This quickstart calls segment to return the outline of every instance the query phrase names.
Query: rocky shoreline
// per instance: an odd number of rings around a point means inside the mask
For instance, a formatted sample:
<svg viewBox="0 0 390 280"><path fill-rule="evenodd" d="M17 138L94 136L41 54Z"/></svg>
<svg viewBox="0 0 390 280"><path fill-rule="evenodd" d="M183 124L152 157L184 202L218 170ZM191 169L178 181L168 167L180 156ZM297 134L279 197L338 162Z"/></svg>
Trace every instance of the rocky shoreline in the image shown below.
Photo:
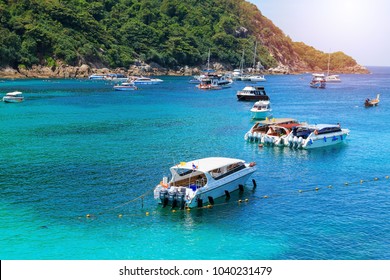
<svg viewBox="0 0 390 280"><path fill-rule="evenodd" d="M162 76L166 75L173 76L189 76L198 75L202 72L200 67L191 67L185 66L174 69L168 69L152 63L150 64L141 63L130 66L128 69L124 68L108 69L110 68L97 68L84 64L80 66L71 66L63 64L53 67L35 65L28 69L24 68L15 69L10 67L0 68L0 78L7 78L11 79L22 78L87 78L93 74L101 74L118 73L130 76L152 76ZM262 74L296 74L318 72L326 72L321 69L303 69L295 70L283 65L279 65L278 67L269 69L262 72ZM334 74L368 74L369 72L365 67L358 65L331 72ZM214 63L211 67L220 73L232 70L219 63Z"/></svg>

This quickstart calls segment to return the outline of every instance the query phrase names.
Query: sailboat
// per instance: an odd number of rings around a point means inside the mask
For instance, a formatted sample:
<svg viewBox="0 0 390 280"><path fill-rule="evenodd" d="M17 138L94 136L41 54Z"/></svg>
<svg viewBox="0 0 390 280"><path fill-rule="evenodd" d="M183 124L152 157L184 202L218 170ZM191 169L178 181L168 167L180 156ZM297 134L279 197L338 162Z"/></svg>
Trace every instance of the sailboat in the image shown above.
<svg viewBox="0 0 390 280"><path fill-rule="evenodd" d="M210 50L209 48L208 56L207 69L203 70L204 74L200 76L199 77L199 85L196 86L197 88L205 90L217 90L230 87L233 81L224 75L220 75L213 73L216 71L212 69L210 69Z"/></svg>
<svg viewBox="0 0 390 280"><path fill-rule="evenodd" d="M233 80L244 81L248 81L249 79L249 75L244 74L244 61L245 51L243 48L242 57L240 62L240 66L239 69L234 69L233 72L232 76Z"/></svg>
<svg viewBox="0 0 390 280"><path fill-rule="evenodd" d="M330 54L329 52L328 61L328 69L327 74L325 78L325 81L329 83L330 81L330 83L334 83L341 82L341 80L339 76L340 75L329 75L330 71Z"/></svg>
<svg viewBox="0 0 390 280"><path fill-rule="evenodd" d="M266 80L264 76L265 75L257 75L253 74L255 75L251 75L247 78L252 82L265 82ZM257 44L257 40L255 43L254 55L253 62L253 66L252 71L255 72L256 66L256 54Z"/></svg>

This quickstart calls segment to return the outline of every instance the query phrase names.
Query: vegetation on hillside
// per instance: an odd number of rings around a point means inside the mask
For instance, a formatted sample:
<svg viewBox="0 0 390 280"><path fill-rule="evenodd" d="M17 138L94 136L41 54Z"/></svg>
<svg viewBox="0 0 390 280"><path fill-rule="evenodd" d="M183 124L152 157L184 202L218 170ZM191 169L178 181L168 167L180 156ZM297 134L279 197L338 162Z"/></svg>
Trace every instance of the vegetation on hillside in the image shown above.
<svg viewBox="0 0 390 280"><path fill-rule="evenodd" d="M323 62L323 54L300 43L295 44L278 28L269 20L262 16L256 6L243 0L67 0L0 0L0 66L27 67L38 64L54 67L58 60L70 65L78 65L85 63L96 66L121 67L128 67L136 61L154 62L164 67L171 67L187 65L192 66L204 64L210 48L212 60L236 67L240 64L243 50L245 51L245 65L252 65L254 56L265 68L274 67L280 62L286 64L307 61L307 65L316 66ZM337 58L340 65L350 61L341 52ZM254 48L256 40L259 44L255 55Z"/></svg>

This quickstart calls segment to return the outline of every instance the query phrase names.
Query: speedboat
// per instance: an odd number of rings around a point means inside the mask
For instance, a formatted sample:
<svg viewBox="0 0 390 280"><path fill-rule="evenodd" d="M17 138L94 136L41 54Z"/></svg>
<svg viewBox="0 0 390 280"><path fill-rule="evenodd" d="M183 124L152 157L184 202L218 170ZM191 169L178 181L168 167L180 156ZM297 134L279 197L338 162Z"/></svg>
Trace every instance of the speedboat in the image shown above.
<svg viewBox="0 0 390 280"><path fill-rule="evenodd" d="M266 119L266 118L271 116L272 112L272 111L269 100L259 100L261 101L257 101L253 106L250 111L252 112L252 118L255 119Z"/></svg>
<svg viewBox="0 0 390 280"><path fill-rule="evenodd" d="M287 146L288 144L289 135L292 133L293 128L300 126L301 124L297 122L290 122L292 123L273 125L269 126L268 130L261 140L262 143L273 146Z"/></svg>
<svg viewBox="0 0 390 280"><path fill-rule="evenodd" d="M364 107L373 107L378 105L380 100L379 101L380 94L377 94L376 99L371 99L367 98L365 101L364 105L366 106Z"/></svg>
<svg viewBox="0 0 390 280"><path fill-rule="evenodd" d="M312 79L310 83L310 87L314 88L318 88L323 89L326 87L326 83L325 76L324 74L312 74Z"/></svg>
<svg viewBox="0 0 390 280"><path fill-rule="evenodd" d="M333 145L343 142L349 134L350 131L347 129L342 129L339 124L335 125L331 124L318 124L316 125L304 125L297 127L293 128L292 132L289 136L287 140L289 146L295 148L311 149Z"/></svg>
<svg viewBox="0 0 390 280"><path fill-rule="evenodd" d="M132 80L132 82L136 85L152 85L159 84L163 82L163 80L155 78L145 77L137 77Z"/></svg>
<svg viewBox="0 0 390 280"><path fill-rule="evenodd" d="M128 91L135 90L139 89L133 84L135 83L129 83L125 82L118 85L113 86L114 90L119 91Z"/></svg>
<svg viewBox="0 0 390 280"><path fill-rule="evenodd" d="M269 98L266 93L264 87L256 86L255 87L251 86L247 86L242 89L242 90L237 92L237 95L238 101L260 101L260 100L264 101L268 101L270 99Z"/></svg>
<svg viewBox="0 0 390 280"><path fill-rule="evenodd" d="M186 208L203 207L204 203L214 204L214 199L225 196L229 197L231 192L237 190L243 186L251 175L256 170L255 163L245 163L243 160L231 158L217 157L210 157L181 163L171 167L170 170L172 177L168 183L168 177L163 177L163 180L154 188L154 198L165 207L168 205L173 208L178 207L182 209Z"/></svg>
<svg viewBox="0 0 390 280"><path fill-rule="evenodd" d="M254 82L265 82L266 80L264 76L265 75L253 75L248 77L249 81Z"/></svg>
<svg viewBox="0 0 390 280"><path fill-rule="evenodd" d="M104 77L105 80L114 81L121 82L119 81L125 82L129 79L128 78L126 75L122 74L109 74Z"/></svg>
<svg viewBox="0 0 390 280"><path fill-rule="evenodd" d="M93 74L88 77L90 80L101 80L105 79L106 75L100 74Z"/></svg>
<svg viewBox="0 0 390 280"><path fill-rule="evenodd" d="M325 77L325 81L328 83L334 83L341 82L341 80L339 76L340 75L329 75Z"/></svg>
<svg viewBox="0 0 390 280"><path fill-rule="evenodd" d="M12 92L10 92L5 95L2 100L7 103L18 103L24 101L24 96L23 98L22 92L16 91Z"/></svg>
<svg viewBox="0 0 390 280"><path fill-rule="evenodd" d="M256 141L261 142L264 136L267 132L270 126L273 125L283 124L298 123L295 119L289 118L274 118L270 119L266 118L265 120L256 122L245 135L244 138L247 141L251 141L249 142Z"/></svg>

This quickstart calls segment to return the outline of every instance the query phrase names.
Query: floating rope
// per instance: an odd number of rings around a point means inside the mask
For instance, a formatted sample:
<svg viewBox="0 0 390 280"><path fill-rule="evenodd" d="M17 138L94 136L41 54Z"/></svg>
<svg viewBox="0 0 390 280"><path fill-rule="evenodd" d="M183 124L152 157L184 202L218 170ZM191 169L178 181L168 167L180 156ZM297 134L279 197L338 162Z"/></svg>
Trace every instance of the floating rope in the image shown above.
<svg viewBox="0 0 390 280"><path fill-rule="evenodd" d="M228 200L224 202L213 204L206 205L202 207L190 208L187 207L183 209L171 209L171 213L178 213L189 212L193 210L202 210L211 209L231 204L240 205L244 205L248 203L253 200L259 200L280 197L287 194L274 194L275 195L254 196L247 198L235 200ZM117 209L141 199L143 200L144 197L154 190L154 188L149 190L143 194L137 197L126 202L122 203L107 210L103 212L98 213L97 215L103 215L113 211ZM160 210L151 212L147 211L143 213L123 214L122 213L117 215L118 218L129 217L135 217L150 216L154 214L161 214ZM361 185L367 183L380 181L380 177L374 177L373 179L363 180L348 182L344 182L343 186L347 187L355 185ZM317 185L313 187L305 189L299 189L298 192L300 194L310 192L317 192L323 189L332 189L335 187L332 185L328 185L324 187L321 187ZM95 215L85 214L87 219L95 217ZM386 176L382 177L387 180L390 178L387 174ZM297 192L290 192L288 194L293 194Z"/></svg>

